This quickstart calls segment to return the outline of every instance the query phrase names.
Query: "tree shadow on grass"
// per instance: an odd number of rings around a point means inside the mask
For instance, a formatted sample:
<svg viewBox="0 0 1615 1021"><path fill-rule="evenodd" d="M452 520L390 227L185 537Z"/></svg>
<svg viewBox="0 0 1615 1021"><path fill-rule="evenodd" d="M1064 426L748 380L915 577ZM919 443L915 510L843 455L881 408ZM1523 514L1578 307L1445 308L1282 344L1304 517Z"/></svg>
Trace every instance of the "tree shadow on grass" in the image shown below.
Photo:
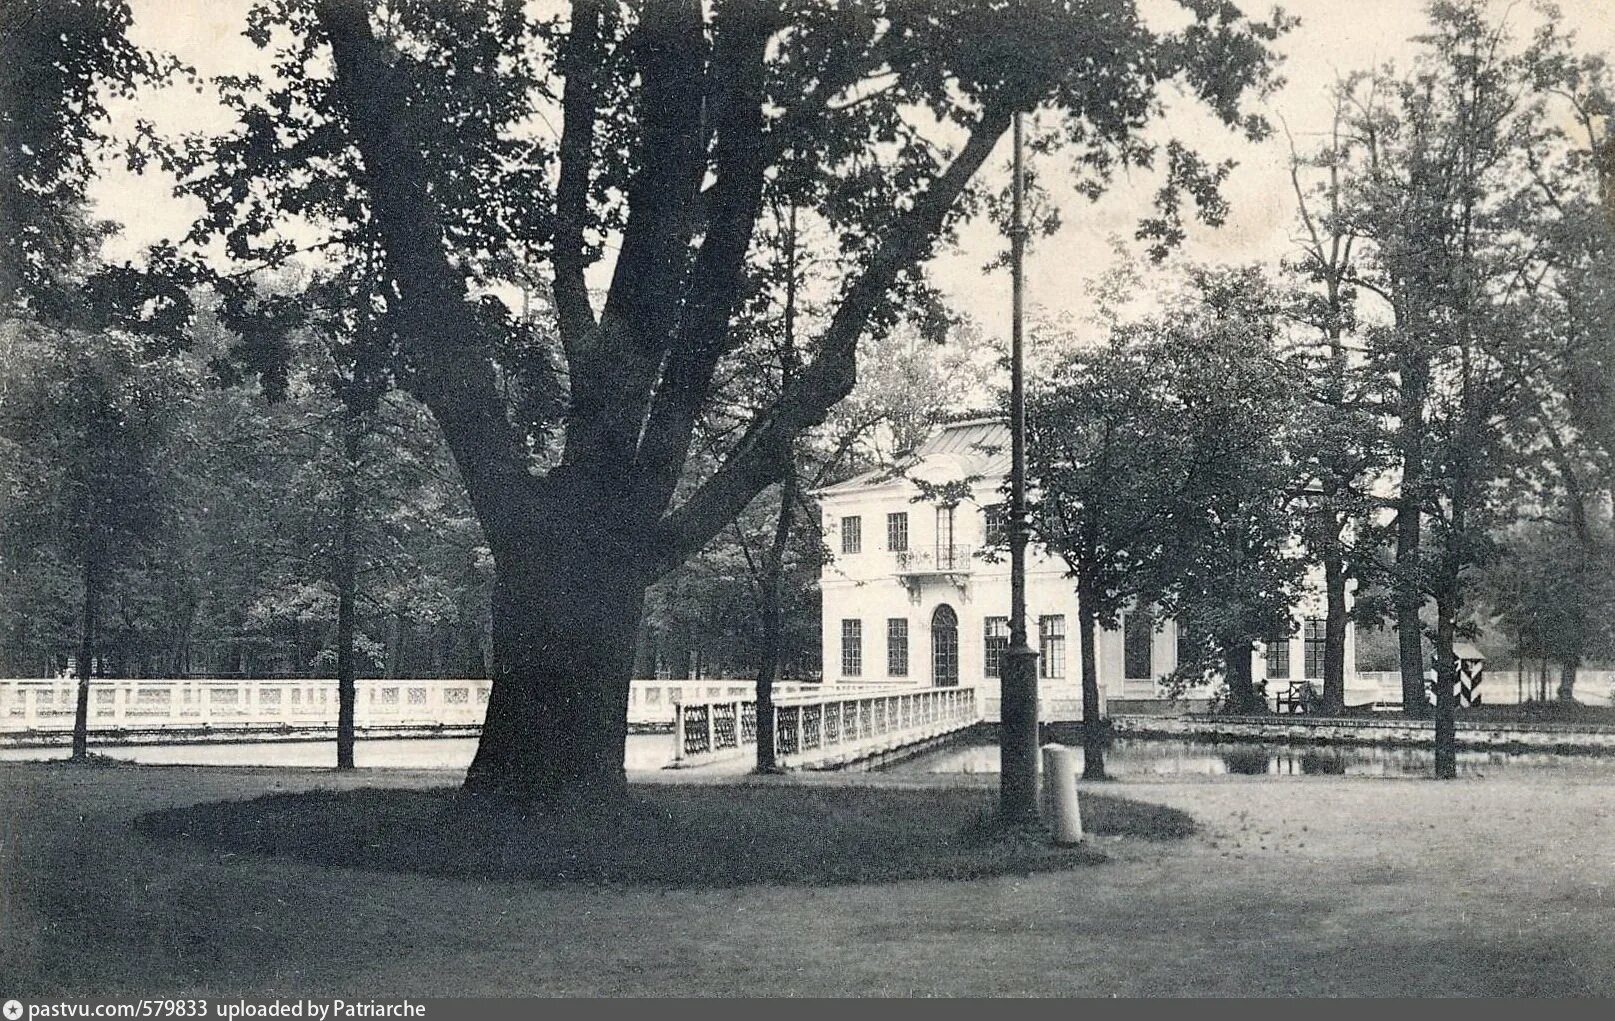
<svg viewBox="0 0 1615 1021"><path fill-rule="evenodd" d="M959 880L1060 869L1102 862L1105 856L1088 845L1063 849L1026 833L1004 833L988 823L981 792L847 788L669 786L641 790L625 806L593 814L546 816L460 799L452 789L316 791L206 804L151 813L135 821L139 832L158 839L189 841L224 850L379 871L540 885L645 885L679 887L875 883L924 878ZM1194 831L1193 820L1178 810L1089 793L1082 804L1089 834L1175 840Z"/></svg>

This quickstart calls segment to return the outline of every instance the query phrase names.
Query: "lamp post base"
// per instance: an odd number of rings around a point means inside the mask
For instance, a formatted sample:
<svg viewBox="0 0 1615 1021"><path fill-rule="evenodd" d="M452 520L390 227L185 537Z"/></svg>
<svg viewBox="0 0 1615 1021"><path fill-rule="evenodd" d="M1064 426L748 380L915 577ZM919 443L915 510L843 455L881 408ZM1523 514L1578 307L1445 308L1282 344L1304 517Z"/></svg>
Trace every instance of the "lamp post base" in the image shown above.
<svg viewBox="0 0 1615 1021"><path fill-rule="evenodd" d="M1037 650L1023 645L1006 649L1002 654L1000 713L1000 820L1008 824L1036 823L1040 821L1038 780L1039 740L1038 725Z"/></svg>

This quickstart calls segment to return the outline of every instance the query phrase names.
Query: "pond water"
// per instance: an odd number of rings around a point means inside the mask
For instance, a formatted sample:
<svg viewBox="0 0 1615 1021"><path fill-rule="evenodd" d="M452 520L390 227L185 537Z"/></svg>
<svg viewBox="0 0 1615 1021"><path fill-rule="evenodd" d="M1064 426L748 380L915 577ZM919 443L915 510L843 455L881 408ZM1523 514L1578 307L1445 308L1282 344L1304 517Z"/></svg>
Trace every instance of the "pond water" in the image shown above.
<svg viewBox="0 0 1615 1021"><path fill-rule="evenodd" d="M1433 753L1429 749L1369 747L1303 747L1246 743L1206 743L1177 740L1117 739L1105 755L1106 771L1115 777L1193 775L1335 775L1392 777L1429 776L1433 771ZM1489 775L1574 768L1603 771L1615 779L1615 757L1562 756L1540 753L1509 754L1501 752L1459 751L1457 761L1459 775ZM974 742L946 746L892 765L881 771L897 774L998 773L999 751L996 743Z"/></svg>
<svg viewBox="0 0 1615 1021"><path fill-rule="evenodd" d="M1432 754L1429 750L1405 748L1334 747L1308 748L1281 745L1199 743L1176 740L1118 739L1106 754L1106 770L1116 777L1194 775L1272 775L1429 776L1432 771ZM219 744L131 745L91 748L102 755L143 764L328 768L334 764L334 745L328 741ZM367 768L463 770L469 766L477 744L475 739L375 739L356 742L356 765ZM1457 756L1460 774L1479 775L1574 769L1602 772L1615 781L1615 757L1565 756L1463 751ZM997 774L999 747L987 741L968 741L948 745L880 769L891 774ZM630 770L657 770L672 761L671 734L632 734L628 739L625 763ZM67 757L68 748L0 749L0 761L35 761ZM748 763L743 758L709 768L742 772Z"/></svg>

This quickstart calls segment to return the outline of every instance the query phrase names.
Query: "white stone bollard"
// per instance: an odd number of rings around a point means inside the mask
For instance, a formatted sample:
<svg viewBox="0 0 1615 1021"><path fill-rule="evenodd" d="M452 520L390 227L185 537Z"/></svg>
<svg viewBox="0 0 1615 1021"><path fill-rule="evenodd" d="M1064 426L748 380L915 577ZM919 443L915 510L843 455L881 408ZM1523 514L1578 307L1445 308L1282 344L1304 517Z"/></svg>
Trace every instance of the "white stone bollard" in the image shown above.
<svg viewBox="0 0 1615 1021"><path fill-rule="evenodd" d="M1075 844L1083 840L1083 835L1076 782L1078 752L1074 749L1056 744L1043 746L1045 783L1050 802L1049 821L1054 842L1061 845Z"/></svg>

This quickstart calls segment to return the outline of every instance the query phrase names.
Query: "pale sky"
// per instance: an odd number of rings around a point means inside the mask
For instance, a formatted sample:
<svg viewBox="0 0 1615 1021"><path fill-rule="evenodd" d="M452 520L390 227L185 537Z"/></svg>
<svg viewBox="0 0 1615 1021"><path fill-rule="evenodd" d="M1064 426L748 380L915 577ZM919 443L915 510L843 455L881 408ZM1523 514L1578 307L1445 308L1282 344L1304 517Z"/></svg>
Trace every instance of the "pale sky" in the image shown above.
<svg viewBox="0 0 1615 1021"><path fill-rule="evenodd" d="M1424 28L1423 4L1417 0L1291 0L1284 8L1302 22L1280 42L1287 84L1264 107L1276 127L1286 122L1300 150L1315 145L1330 123L1329 87L1338 77L1390 61L1405 65L1414 48L1408 40ZM1221 262L1272 261L1293 251L1293 199L1288 174L1290 143L1282 128L1262 144L1251 144L1220 130L1208 131L1206 117L1195 111L1173 110L1159 128L1160 138L1175 135L1193 140L1208 156L1235 158L1239 163L1225 189L1233 209L1222 229L1195 228L1183 256L1196 261ZM1051 314L1085 315L1090 304L1085 284L1112 263L1111 237L1130 238L1138 218L1146 214L1156 182L1144 176L1122 183L1096 205L1066 189L1054 188L1064 224L1058 235L1037 242L1027 264L1028 301ZM141 44L175 53L204 75L240 72L262 58L240 35L250 0L133 0L135 37ZM153 241L182 234L195 210L169 195L171 183L155 173L139 179L115 171L92 189L101 214L125 224L124 236L113 243L108 255L121 261ZM1007 272L983 275L982 268L1003 245L990 224L979 222L964 226L958 249L938 256L933 274L956 305L992 335L1006 331L1009 311ZM120 128L131 129L135 116L155 121L160 130L223 129L232 121L211 99L184 88L171 88L113 108ZM1563 26L1576 31L1582 51L1615 52L1615 4L1605 0L1561 0ZM1540 17L1528 3L1497 2L1493 9L1527 36ZM1008 136L988 168L995 181L1007 171ZM1060 179L1052 166L1043 177L1052 184ZM1254 13L1264 8L1248 0L1244 5Z"/></svg>

